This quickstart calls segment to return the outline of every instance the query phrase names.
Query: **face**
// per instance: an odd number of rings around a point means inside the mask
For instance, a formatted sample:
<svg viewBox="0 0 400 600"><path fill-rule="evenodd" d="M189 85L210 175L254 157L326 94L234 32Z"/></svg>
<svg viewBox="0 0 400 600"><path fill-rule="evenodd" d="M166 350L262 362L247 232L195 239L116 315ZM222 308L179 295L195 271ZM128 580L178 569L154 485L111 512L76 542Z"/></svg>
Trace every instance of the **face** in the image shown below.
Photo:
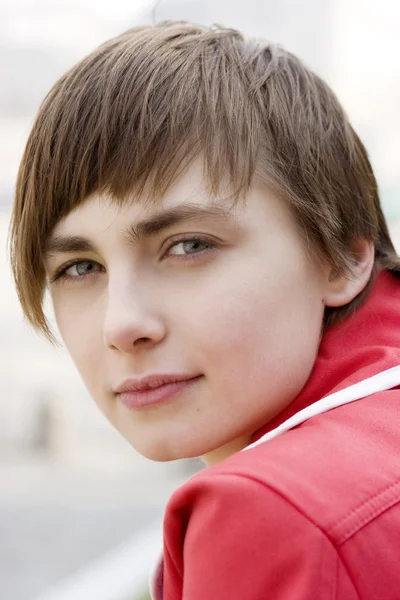
<svg viewBox="0 0 400 600"><path fill-rule="evenodd" d="M57 224L49 242L46 266L56 319L62 337L92 397L113 426L144 456L161 461L201 455L211 464L244 447L254 432L286 407L304 386L314 363L319 343L323 312L323 291L326 274L321 267L312 266L303 246L301 235L286 205L261 184L254 183L244 204L231 208L224 200L212 201L207 195L202 177L202 165L196 161L168 191L156 207L135 201L119 207L104 196L92 197Z"/></svg>

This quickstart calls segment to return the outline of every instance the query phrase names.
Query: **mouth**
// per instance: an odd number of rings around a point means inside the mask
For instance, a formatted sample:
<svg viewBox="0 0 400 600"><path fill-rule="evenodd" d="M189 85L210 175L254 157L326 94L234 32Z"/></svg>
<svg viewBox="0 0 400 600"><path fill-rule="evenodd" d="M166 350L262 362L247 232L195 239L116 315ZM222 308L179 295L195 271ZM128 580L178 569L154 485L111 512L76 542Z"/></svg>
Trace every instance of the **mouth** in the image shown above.
<svg viewBox="0 0 400 600"><path fill-rule="evenodd" d="M179 395L197 382L203 375L190 377L152 376L143 380L135 380L125 382L116 392L116 396L121 403L130 410L141 409L166 403L176 399Z"/></svg>

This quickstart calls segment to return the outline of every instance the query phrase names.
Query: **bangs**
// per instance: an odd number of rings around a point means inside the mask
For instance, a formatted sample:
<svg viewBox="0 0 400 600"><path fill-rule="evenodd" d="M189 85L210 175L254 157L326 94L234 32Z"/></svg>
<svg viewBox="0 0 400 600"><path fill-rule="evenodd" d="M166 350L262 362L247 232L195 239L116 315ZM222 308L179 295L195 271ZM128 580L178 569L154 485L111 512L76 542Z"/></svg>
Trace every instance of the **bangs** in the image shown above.
<svg viewBox="0 0 400 600"><path fill-rule="evenodd" d="M253 176L260 143L260 113L249 96L249 81L245 68L250 59L240 54L240 35L229 30L199 35L199 29L182 27L185 35L178 36L176 26L156 28L153 36L136 31L134 39L127 33L105 44L71 70L58 82L44 102L28 143L29 183L34 189L35 212L41 202L41 216L49 229L93 193L105 193L118 202L139 197L150 203L158 201L173 182L197 155L203 154L206 181L211 195L217 195L222 178L228 178L235 198L246 192ZM25 210L29 213L29 194L25 194Z"/></svg>

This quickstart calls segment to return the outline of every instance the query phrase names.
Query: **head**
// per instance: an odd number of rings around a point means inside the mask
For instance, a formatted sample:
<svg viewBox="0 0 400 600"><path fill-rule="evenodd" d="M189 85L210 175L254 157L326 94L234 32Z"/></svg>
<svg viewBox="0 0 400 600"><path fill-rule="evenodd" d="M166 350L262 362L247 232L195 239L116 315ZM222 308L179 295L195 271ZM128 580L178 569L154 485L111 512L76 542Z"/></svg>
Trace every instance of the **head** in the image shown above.
<svg viewBox="0 0 400 600"><path fill-rule="evenodd" d="M67 73L51 90L37 116L20 166L11 232L12 266L21 303L29 322L51 339L53 335L43 312L43 294L50 292L60 333L93 398L110 421L139 452L158 461L203 455L213 462L246 445L252 433L286 407L299 393L310 375L323 331L341 321L364 301L379 269L400 270L400 259L396 256L380 206L376 182L364 148L332 91L294 56L276 46L244 39L238 32L219 28L205 28L183 23L166 23L133 29L104 44ZM190 379L185 383L169 384L158 394L118 393L149 375L179 375Z"/></svg>

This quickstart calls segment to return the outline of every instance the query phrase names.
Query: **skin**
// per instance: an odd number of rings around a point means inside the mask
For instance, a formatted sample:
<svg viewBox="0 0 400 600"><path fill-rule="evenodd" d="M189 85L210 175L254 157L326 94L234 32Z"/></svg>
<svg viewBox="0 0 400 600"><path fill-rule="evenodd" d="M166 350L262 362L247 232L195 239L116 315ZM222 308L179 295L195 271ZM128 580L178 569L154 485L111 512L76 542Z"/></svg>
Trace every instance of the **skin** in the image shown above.
<svg viewBox="0 0 400 600"><path fill-rule="evenodd" d="M110 422L140 453L151 459L161 461L201 455L210 466L248 445L253 433L285 408L301 390L309 377L318 351L325 305L336 306L349 302L367 284L373 261L373 247L362 240L355 249L360 266L351 281L337 276L328 264L313 264L303 246L302 237L288 207L260 183L254 183L244 205L239 205L228 214L198 215L139 240L128 234L129 229L155 214L188 203L198 209L214 206L205 189L201 162L197 159L166 193L158 206L149 207L139 200L120 207L104 196L93 196L59 222L52 237L78 236L96 246L89 250L54 247L45 260L57 325L68 350L94 400ZM134 410L125 407L113 390L129 377L141 377L157 373L201 375L200 379L167 403ZM81 261L79 266L70 266L64 275L53 281L57 271L72 261ZM228 206L222 199L217 204L220 208ZM187 242L194 237L202 241Z"/></svg>

